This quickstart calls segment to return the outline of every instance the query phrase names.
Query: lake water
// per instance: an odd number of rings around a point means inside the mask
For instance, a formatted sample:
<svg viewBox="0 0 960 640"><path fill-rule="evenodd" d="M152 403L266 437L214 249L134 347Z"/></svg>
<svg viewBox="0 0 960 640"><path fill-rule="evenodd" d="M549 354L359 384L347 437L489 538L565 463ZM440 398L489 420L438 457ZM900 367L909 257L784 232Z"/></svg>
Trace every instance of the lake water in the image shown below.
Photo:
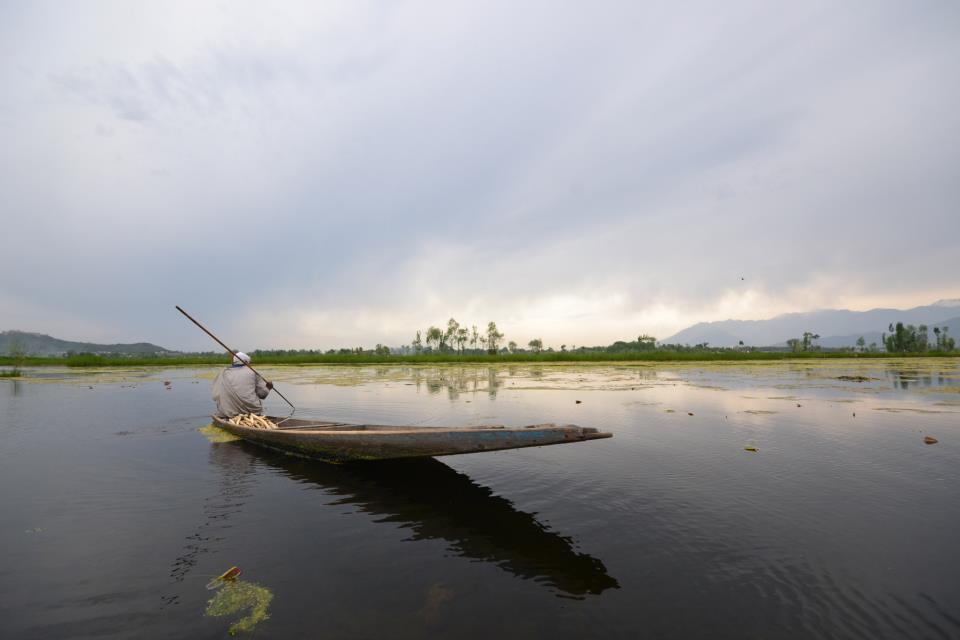
<svg viewBox="0 0 960 640"><path fill-rule="evenodd" d="M0 638L222 638L238 622L256 638L639 638L960 638L960 359L693 365L362 367L263 367L303 415L353 422L434 425L573 423L613 432L613 439L398 463L330 465L267 452L209 431L209 385L217 369L29 370L27 379L0 381ZM208 591L208 582L234 565L242 570L238 582ZM286 414L283 402L270 397L267 412Z"/></svg>

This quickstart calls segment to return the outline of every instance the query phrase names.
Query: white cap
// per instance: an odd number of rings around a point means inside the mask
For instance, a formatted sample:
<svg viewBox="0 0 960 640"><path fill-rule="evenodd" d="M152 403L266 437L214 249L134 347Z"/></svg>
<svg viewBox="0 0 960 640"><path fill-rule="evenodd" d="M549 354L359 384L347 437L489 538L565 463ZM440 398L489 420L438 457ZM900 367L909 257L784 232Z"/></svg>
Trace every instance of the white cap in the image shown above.
<svg viewBox="0 0 960 640"><path fill-rule="evenodd" d="M233 364L236 365L245 364L243 363L249 364L251 360L247 354L238 351L233 359Z"/></svg>

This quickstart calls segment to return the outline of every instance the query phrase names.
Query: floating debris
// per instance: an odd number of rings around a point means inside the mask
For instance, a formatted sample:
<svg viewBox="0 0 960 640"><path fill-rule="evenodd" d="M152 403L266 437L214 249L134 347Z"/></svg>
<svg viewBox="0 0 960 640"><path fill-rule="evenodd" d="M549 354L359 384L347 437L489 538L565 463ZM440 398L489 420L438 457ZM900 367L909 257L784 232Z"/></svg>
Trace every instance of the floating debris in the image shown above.
<svg viewBox="0 0 960 640"><path fill-rule="evenodd" d="M688 412L688 416L694 416L694 413L690 412Z"/></svg>
<svg viewBox="0 0 960 640"><path fill-rule="evenodd" d="M225 582L234 580L241 574L241 570L237 567L233 566L221 575L211 580L206 587L208 590L212 590L221 587Z"/></svg>
<svg viewBox="0 0 960 640"><path fill-rule="evenodd" d="M755 453L759 451L757 447L750 445L744 447L744 450L750 452Z"/></svg>
<svg viewBox="0 0 960 640"><path fill-rule="evenodd" d="M923 440L925 444L930 445L938 443L937 439L931 436L925 436Z"/></svg>
<svg viewBox="0 0 960 640"><path fill-rule="evenodd" d="M222 588L208 601L205 614L209 616L225 616L249 609L248 615L232 623L228 629L229 635L236 635L241 632L250 631L260 622L269 618L268 607L273 598L273 594L268 589L249 582L238 580L224 582Z"/></svg>
<svg viewBox="0 0 960 640"><path fill-rule="evenodd" d="M676 411L672 409L665 409L664 412L667 413L673 413Z"/></svg>
<svg viewBox="0 0 960 640"><path fill-rule="evenodd" d="M803 405L800 404L798 402L796 406L799 408Z"/></svg>
<svg viewBox="0 0 960 640"><path fill-rule="evenodd" d="M25 533L30 534L42 533L43 529L39 527L33 527L35 528L25 530Z"/></svg>
<svg viewBox="0 0 960 640"><path fill-rule="evenodd" d="M577 400L576 399L575 404L581 404L582 402L581 400Z"/></svg>
<svg viewBox="0 0 960 640"><path fill-rule="evenodd" d="M875 380L875 378L857 375L842 375L835 378L838 380L844 381L859 382L867 382L871 380Z"/></svg>

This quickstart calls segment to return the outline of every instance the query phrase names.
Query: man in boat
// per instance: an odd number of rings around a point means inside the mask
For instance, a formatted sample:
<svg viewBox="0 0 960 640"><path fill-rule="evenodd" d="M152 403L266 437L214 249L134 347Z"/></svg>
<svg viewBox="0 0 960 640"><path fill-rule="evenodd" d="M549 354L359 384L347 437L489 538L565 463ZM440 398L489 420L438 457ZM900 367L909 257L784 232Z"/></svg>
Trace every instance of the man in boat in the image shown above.
<svg viewBox="0 0 960 640"><path fill-rule="evenodd" d="M217 416L228 418L241 414L253 413L258 415L262 414L262 399L266 398L273 386L272 382L267 381L245 365L250 363L250 357L242 352L236 352L231 366L225 369L218 374L213 383L212 397L217 406Z"/></svg>

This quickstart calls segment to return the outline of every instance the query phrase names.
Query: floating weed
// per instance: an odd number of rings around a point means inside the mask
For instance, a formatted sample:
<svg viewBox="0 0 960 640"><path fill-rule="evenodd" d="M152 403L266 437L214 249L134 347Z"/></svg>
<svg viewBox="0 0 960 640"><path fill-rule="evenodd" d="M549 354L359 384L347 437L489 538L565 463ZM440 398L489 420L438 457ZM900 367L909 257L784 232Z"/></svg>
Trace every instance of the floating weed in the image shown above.
<svg viewBox="0 0 960 640"><path fill-rule="evenodd" d="M208 425L200 428L197 430L206 437L209 442L218 444L221 443L226 443L241 440L241 438L213 424Z"/></svg>
<svg viewBox="0 0 960 640"><path fill-rule="evenodd" d="M752 409L748 410L744 410L743 413L755 415L766 415L779 413L777 411L765 410L761 410Z"/></svg>
<svg viewBox="0 0 960 640"><path fill-rule="evenodd" d="M272 592L264 587L248 582L240 580L236 580L226 583L208 602L205 612L206 616L225 616L249 609L249 614L231 624L228 631L231 635L252 630L258 623L268 618L268 607L273 598Z"/></svg>

